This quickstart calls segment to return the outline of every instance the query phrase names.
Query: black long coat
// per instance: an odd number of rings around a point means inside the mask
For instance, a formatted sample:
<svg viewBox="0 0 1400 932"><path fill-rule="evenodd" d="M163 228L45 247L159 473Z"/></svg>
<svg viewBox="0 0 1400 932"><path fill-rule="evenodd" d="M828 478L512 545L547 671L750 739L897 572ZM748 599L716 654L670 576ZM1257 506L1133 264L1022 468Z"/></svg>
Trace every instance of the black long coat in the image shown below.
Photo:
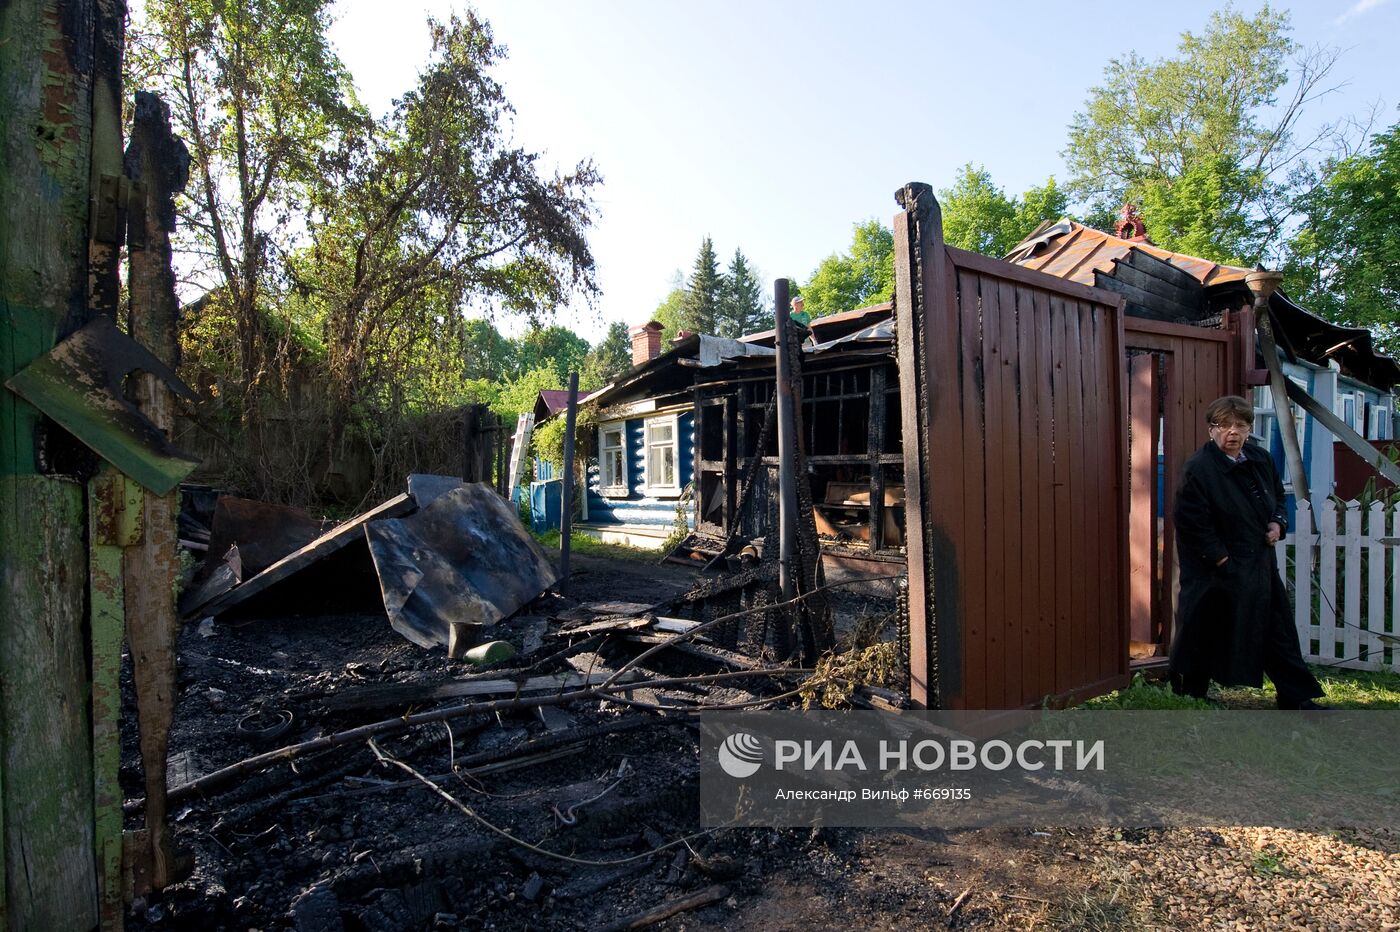
<svg viewBox="0 0 1400 932"><path fill-rule="evenodd" d="M1172 668L1175 673L1208 676L1222 685L1261 687L1266 642L1278 625L1291 625L1287 591L1279 575L1273 548L1266 541L1268 523L1276 521L1284 532L1287 528L1283 487L1269 454L1253 444L1244 444L1245 463L1235 463L1210 440L1187 461L1173 511L1180 573L1177 629L1172 648ZM1229 555L1225 566L1216 566L1222 557ZM1251 491L1250 478L1258 492Z"/></svg>

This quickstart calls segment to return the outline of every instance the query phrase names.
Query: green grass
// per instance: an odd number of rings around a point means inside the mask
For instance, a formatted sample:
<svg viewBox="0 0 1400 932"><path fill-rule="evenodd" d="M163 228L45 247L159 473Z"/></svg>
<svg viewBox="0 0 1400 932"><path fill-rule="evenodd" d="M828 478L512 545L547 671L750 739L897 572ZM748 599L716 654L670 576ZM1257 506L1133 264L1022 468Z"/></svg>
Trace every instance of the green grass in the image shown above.
<svg viewBox="0 0 1400 932"><path fill-rule="evenodd" d="M575 531L571 536L571 553L587 556L655 563L661 558L664 552L660 551L602 542L588 535ZM560 546L560 530L552 529L541 534L534 535L544 548L551 553L558 553Z"/></svg>
<svg viewBox="0 0 1400 932"><path fill-rule="evenodd" d="M1319 702L1338 709L1400 709L1400 674L1389 672L1368 672L1313 666L1312 670L1322 685L1325 695ZM1138 673L1128 688L1086 701L1081 707L1091 709L1170 710L1210 709L1210 704L1187 697L1176 696L1164 682L1155 683ZM1212 693L1226 708L1253 709L1274 708L1276 695L1273 685L1266 679L1263 688L1215 688Z"/></svg>
<svg viewBox="0 0 1400 932"><path fill-rule="evenodd" d="M1400 709L1400 675L1392 672L1373 672L1346 670L1330 667L1310 666L1326 693L1318 702L1331 707L1342 709ZM1223 688L1219 689L1219 698L1228 706L1234 708L1274 708L1276 695L1273 685L1266 680L1263 689Z"/></svg>
<svg viewBox="0 0 1400 932"><path fill-rule="evenodd" d="M1129 687L1084 702L1079 708L1095 709L1150 710L1188 710L1213 708L1209 703L1188 697L1178 696L1164 683L1159 684L1148 681L1142 673L1134 675Z"/></svg>

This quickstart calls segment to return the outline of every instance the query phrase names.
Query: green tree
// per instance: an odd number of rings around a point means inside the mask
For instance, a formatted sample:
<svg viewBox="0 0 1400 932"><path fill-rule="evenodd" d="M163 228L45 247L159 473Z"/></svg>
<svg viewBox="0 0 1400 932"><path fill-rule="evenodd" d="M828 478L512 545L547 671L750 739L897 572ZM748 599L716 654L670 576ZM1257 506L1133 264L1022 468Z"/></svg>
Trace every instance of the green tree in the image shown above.
<svg viewBox="0 0 1400 932"><path fill-rule="evenodd" d="M499 380L515 369L514 347L511 341L502 335L490 321L482 318L472 318L463 323L462 369L464 378L471 379Z"/></svg>
<svg viewBox="0 0 1400 932"><path fill-rule="evenodd" d="M376 394L397 405L401 375L423 355L435 352L462 323L465 308L484 305L536 319L574 294L594 295L593 259L585 238L592 214L590 190L600 181L590 163L581 164L571 173L546 179L537 175L535 155L511 145L507 134L510 105L490 71L502 55L487 24L470 15L443 23L429 21L433 51L414 88L398 101L392 114L326 157L310 218L311 249L288 267L298 288L312 294L323 308L333 415L331 439L338 438L344 413ZM581 361L587 344L565 331L574 342L559 343L555 334L534 334L521 343L517 373L548 360L562 372Z"/></svg>
<svg viewBox="0 0 1400 932"><path fill-rule="evenodd" d="M560 380L556 368L548 364L525 371L507 382L499 391L494 400L490 402L492 410L503 417L511 425L519 414L533 410L540 390L558 390L564 388L565 383Z"/></svg>
<svg viewBox="0 0 1400 932"><path fill-rule="evenodd" d="M814 318L891 300L894 289L893 232L876 219L854 225L851 247L846 254L832 254L822 261L806 283L798 289L804 299L806 312Z"/></svg>
<svg viewBox="0 0 1400 932"><path fill-rule="evenodd" d="M1016 204L994 183L986 170L968 163L961 169L953 187L939 192L938 199L942 210L943 232L946 244L988 255L1003 255L1016 240L1006 244L1007 234L1016 217Z"/></svg>
<svg viewBox="0 0 1400 932"><path fill-rule="evenodd" d="M543 368L550 368L556 373L557 381L561 386L567 383L568 373L580 370L589 352L589 343L569 329L559 325L531 329L520 337L515 347L516 373L521 375Z"/></svg>
<svg viewBox="0 0 1400 932"><path fill-rule="evenodd" d="M606 385L631 367L631 347L628 325L619 321L611 324L600 342L589 351L583 363L580 376L580 391L591 391Z"/></svg>
<svg viewBox="0 0 1400 932"><path fill-rule="evenodd" d="M1400 351L1400 123L1373 137L1366 150L1323 166L1323 180L1299 201L1303 222L1289 245L1289 258L1284 268L1290 292L1305 306L1338 323L1370 327L1389 352Z"/></svg>
<svg viewBox="0 0 1400 932"><path fill-rule="evenodd" d="M944 239L950 245L987 255L999 257L1007 253L1044 220L1055 220L1065 215L1068 199L1052 176L1043 187L1032 188L1020 199L1008 197L994 182L985 168L968 163L961 168L953 187L939 192L938 197L942 212Z"/></svg>
<svg viewBox="0 0 1400 932"><path fill-rule="evenodd" d="M277 293L276 254L294 246L298 205L307 201L318 178L320 154L338 148L346 135L365 128L369 119L355 101L350 78L325 37L331 0L148 0L144 17L134 25L127 73L170 103L175 130L189 145L193 162L190 183L178 204L182 215L177 248L197 261L196 274L213 289L219 289L236 333L233 387L244 403L272 370L264 313Z"/></svg>
<svg viewBox="0 0 1400 932"><path fill-rule="evenodd" d="M1157 244L1221 262L1251 265L1276 245L1297 193L1298 167L1308 154L1342 138L1341 124L1326 124L1312 137L1302 141L1293 134L1308 104L1328 92L1322 83L1338 58L1335 49L1300 49L1289 37L1289 15L1266 5L1251 17L1230 9L1213 13L1203 34L1182 33L1176 55L1149 62L1134 53L1108 61L1102 83L1091 90L1083 110L1074 116L1065 153L1072 193L1086 204L1099 225L1128 201L1139 204L1150 235Z"/></svg>
<svg viewBox="0 0 1400 932"><path fill-rule="evenodd" d="M675 283L671 290L654 311L651 319L662 324L661 343L663 349L669 346L672 339L683 329L691 329L685 323L687 291L681 284Z"/></svg>
<svg viewBox="0 0 1400 932"><path fill-rule="evenodd" d="M741 250L736 249L722 283L720 311L716 325L715 334L722 337L737 338L746 334L772 328L772 312L765 306L762 287L755 272Z"/></svg>
<svg viewBox="0 0 1400 932"><path fill-rule="evenodd" d="M718 320L723 287L723 280L711 238L706 235L696 257L692 273L686 287L686 295L682 309L680 328L707 334L714 334Z"/></svg>

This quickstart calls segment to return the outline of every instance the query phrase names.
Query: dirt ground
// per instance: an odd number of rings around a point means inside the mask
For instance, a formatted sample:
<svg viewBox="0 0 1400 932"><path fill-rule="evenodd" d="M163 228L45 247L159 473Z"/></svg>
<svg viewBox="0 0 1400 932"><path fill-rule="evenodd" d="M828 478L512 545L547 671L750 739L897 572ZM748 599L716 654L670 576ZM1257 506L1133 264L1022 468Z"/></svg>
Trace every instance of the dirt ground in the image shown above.
<svg viewBox="0 0 1400 932"><path fill-rule="evenodd" d="M662 921L662 929L1400 929L1400 832L1310 834L1266 829L1091 831L698 830L696 727L686 716L663 717L596 700L543 714L516 711L459 718L380 739L383 752L432 777L462 806L453 805L360 743L282 764L171 808L176 842L195 857L192 875L171 889L133 904L132 929L267 930L593 929L701 893L712 902ZM372 687L461 681L464 666L398 637L380 612L355 615L268 619L236 626L190 624L181 638L177 716L171 742L173 785L266 750L429 707L428 703L353 709L336 706L336 698ZM505 624L499 634L523 647L527 659L545 657L559 646L538 619L577 603L606 600L658 601L687 590L695 576L686 568L577 556L571 601L548 597ZM772 693L773 687L746 679L654 696L657 701L728 701ZM128 799L142 794L134 723L126 723L122 779ZM646 669L665 676L709 672L698 660L661 654ZM613 665L641 650L637 645L603 645L596 662ZM537 672L569 669L548 663Z"/></svg>

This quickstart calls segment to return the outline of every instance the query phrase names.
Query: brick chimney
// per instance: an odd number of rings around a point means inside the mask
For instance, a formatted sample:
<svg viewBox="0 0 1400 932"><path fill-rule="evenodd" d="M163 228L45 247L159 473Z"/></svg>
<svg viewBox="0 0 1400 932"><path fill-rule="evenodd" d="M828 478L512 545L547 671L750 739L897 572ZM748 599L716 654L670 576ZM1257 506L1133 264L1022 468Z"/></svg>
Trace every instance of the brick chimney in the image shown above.
<svg viewBox="0 0 1400 932"><path fill-rule="evenodd" d="M661 354L661 333L664 325L656 321L650 321L644 324L633 326L629 331L632 350L632 364L636 366L655 358Z"/></svg>

